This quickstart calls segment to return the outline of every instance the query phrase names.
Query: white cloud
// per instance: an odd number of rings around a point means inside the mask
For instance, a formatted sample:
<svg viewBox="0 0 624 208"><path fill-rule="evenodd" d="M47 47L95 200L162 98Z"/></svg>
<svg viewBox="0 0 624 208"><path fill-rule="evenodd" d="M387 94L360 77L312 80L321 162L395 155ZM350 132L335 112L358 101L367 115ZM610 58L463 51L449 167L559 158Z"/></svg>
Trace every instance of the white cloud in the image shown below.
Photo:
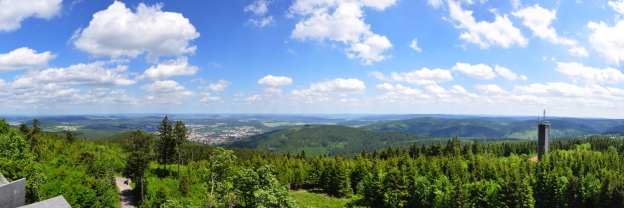
<svg viewBox="0 0 624 208"><path fill-rule="evenodd" d="M245 100L250 102L254 102L262 100L261 96L259 95L255 95L245 98Z"/></svg>
<svg viewBox="0 0 624 208"><path fill-rule="evenodd" d="M588 57L589 54L588 53L584 47L573 47L568 50L568 51L571 55L579 57Z"/></svg>
<svg viewBox="0 0 624 208"><path fill-rule="evenodd" d="M107 68L105 62L96 62L88 64L77 64L64 68L51 68L39 71L32 71L19 75L11 85L15 88L27 88L38 87L38 84L54 84L60 86L83 85L99 88L103 88L127 86L135 84L137 81L128 79L128 75L126 74L127 66L119 65L114 68Z"/></svg>
<svg viewBox="0 0 624 208"><path fill-rule="evenodd" d="M194 66L188 64L187 58L183 56L175 60L170 60L161 62L157 66L153 66L146 70L143 75L137 77L137 79L161 79L170 77L175 76L192 75L196 73L199 69L198 67Z"/></svg>
<svg viewBox="0 0 624 208"><path fill-rule="evenodd" d="M547 95L569 97L590 97L594 93L594 89L589 88L585 87L580 87L576 85L572 84L564 83L560 82L556 82L552 83L550 82L545 85L540 83L536 83L529 85L519 86L515 86L515 90L522 94L533 95Z"/></svg>
<svg viewBox="0 0 624 208"><path fill-rule="evenodd" d="M155 81L154 83L141 86L140 89L147 91L152 96L148 96L149 99L156 99L167 100L176 101L172 98L195 95L195 93L187 89L181 85L177 82L172 80L165 80L163 81Z"/></svg>
<svg viewBox="0 0 624 208"><path fill-rule="evenodd" d="M336 78L332 80L328 80L324 82L312 83L309 89L313 92L326 93L345 93L343 94L352 93L364 93L366 88L363 81L358 80L353 78L347 79Z"/></svg>
<svg viewBox="0 0 624 208"><path fill-rule="evenodd" d="M74 45L79 49L87 52L97 57L104 56L109 56L113 58L124 56L134 58L147 51L146 59L151 62L157 62L159 56L172 55L180 56L184 54L192 53L196 50L196 46L189 46L190 41L199 37L199 34L189 20L178 13L161 11L163 4L157 4L149 7L141 2L133 13L124 3L116 1L106 9L95 13L88 27L81 31L78 31L72 38Z"/></svg>
<svg viewBox="0 0 624 208"><path fill-rule="evenodd" d="M566 75L572 79L581 81L589 83L615 83L624 82L624 74L620 71L616 69L609 67L605 69L601 69L584 66L583 64L574 62L557 62L557 67L555 70L560 72Z"/></svg>
<svg viewBox="0 0 624 208"><path fill-rule="evenodd" d="M47 67L50 60L55 58L57 56L48 51L42 53L38 53L34 50L26 47L22 47L5 54L0 54L0 73L8 71L24 69L34 69L38 68Z"/></svg>
<svg viewBox="0 0 624 208"><path fill-rule="evenodd" d="M21 22L25 19L33 16L37 18L48 19L48 20L58 15L61 10L62 4L62 0L0 0L0 31L9 32L19 29L21 26Z"/></svg>
<svg viewBox="0 0 624 208"><path fill-rule="evenodd" d="M214 102L221 101L221 98L217 96L212 96L210 93L204 92L205 93L201 93L202 99L198 100L201 102Z"/></svg>
<svg viewBox="0 0 624 208"><path fill-rule="evenodd" d="M271 3L264 0L256 0L251 4L247 5L244 9L245 13L246 12L250 11L257 15L261 16L267 13L268 11L268 5Z"/></svg>
<svg viewBox="0 0 624 208"><path fill-rule="evenodd" d="M450 71L441 69L435 69L431 70L427 68L423 68L420 70L416 70L409 72L403 72L399 73L395 72L391 72L391 76L384 76L381 72L375 71L371 73L374 77L382 81L407 82L407 83L419 85L433 85L439 82L451 81L453 78Z"/></svg>
<svg viewBox="0 0 624 208"><path fill-rule="evenodd" d="M598 23L590 21L587 26L589 28L593 30L593 34L590 35L589 40L595 50L605 58L607 63L612 64L619 66L619 62L624 59L624 36L618 34L624 34L624 20L619 20L614 27L609 27L606 23L602 22Z"/></svg>
<svg viewBox="0 0 624 208"><path fill-rule="evenodd" d="M427 3L436 9L440 8L443 4L444 3L443 0L427 0Z"/></svg>
<svg viewBox="0 0 624 208"><path fill-rule="evenodd" d="M576 45L576 41L568 38L560 37L557 36L555 29L550 26L552 20L556 19L556 10L552 10L544 9L537 4L534 6L525 8L521 10L511 13L517 17L523 18L523 24L532 30L535 36L547 40L552 43L556 44L571 45L569 46Z"/></svg>
<svg viewBox="0 0 624 208"><path fill-rule="evenodd" d="M466 89L459 85L453 85L451 89L448 91L455 94L466 94L468 93Z"/></svg>
<svg viewBox="0 0 624 208"><path fill-rule="evenodd" d="M471 65L467 63L459 63L459 62L451 69L454 71L459 71L469 76L480 79L491 79L496 77L496 75L491 67L483 64Z"/></svg>
<svg viewBox="0 0 624 208"><path fill-rule="evenodd" d="M495 13L495 18L494 22L488 22L484 21L476 22L475 18L472 15L473 12L469 10L462 10L460 2L449 1L450 17L460 24L454 26L457 28L468 30L460 34L460 38L470 43L477 44L483 49L488 48L492 45L496 45L504 48L508 48L512 45L516 44L524 48L528 44L528 40L523 36L518 28L514 27L512 22L508 19L507 15L501 16Z"/></svg>
<svg viewBox="0 0 624 208"><path fill-rule="evenodd" d="M513 8L517 10L521 5L521 1L519 0L510 0L513 7Z"/></svg>
<svg viewBox="0 0 624 208"><path fill-rule="evenodd" d="M273 16L270 16L266 17L258 19L248 19L247 23L253 25L257 27L263 27L273 25L275 21L274 22Z"/></svg>
<svg viewBox="0 0 624 208"><path fill-rule="evenodd" d="M371 7L380 11L395 4L396 0L324 0L320 1L310 0L297 0L290 8L290 12L293 16L297 15L302 18L296 25L291 34L291 38L303 41L309 39L322 41L326 39L333 41L341 42L349 46L345 52L349 58L357 58L361 59L362 64L369 65L392 57L389 55L382 54L393 46L386 36L375 34L371 31L370 26L364 22L364 16L363 7Z"/></svg>
<svg viewBox="0 0 624 208"><path fill-rule="evenodd" d="M624 15L624 0L619 0L617 1L610 1L609 0L608 5L613 8L613 10L620 14Z"/></svg>
<svg viewBox="0 0 624 208"><path fill-rule="evenodd" d="M384 36L376 35L378 34L374 34L367 38L364 42L352 44L350 48L347 51L347 56L352 59L355 58L359 58L362 60L362 64L367 65L372 65L372 62L378 62L392 57L389 55L381 55L384 51L392 47L392 45L388 39ZM354 53L348 53L350 52L356 52Z"/></svg>
<svg viewBox="0 0 624 208"><path fill-rule="evenodd" d="M423 94L422 91L418 90L419 89L407 87L399 84L397 84L394 86L390 84L386 83L383 84L380 84L376 85L377 88L382 89L395 93L402 95L421 95Z"/></svg>
<svg viewBox="0 0 624 208"><path fill-rule="evenodd" d="M258 84L260 84L269 86L274 87L288 85L292 84L292 79L288 77L282 76L276 76L268 75L258 80Z"/></svg>
<svg viewBox="0 0 624 208"><path fill-rule="evenodd" d="M232 84L232 83L226 80L221 79L216 83L212 83L208 85L205 89L214 91L218 93L222 92L224 90L230 85Z"/></svg>
<svg viewBox="0 0 624 208"><path fill-rule="evenodd" d="M499 75L509 80L515 81L513 80L519 79L524 81L528 79L525 75L521 75L519 76L515 73L508 69L507 68L496 65L494 69L498 75Z"/></svg>
<svg viewBox="0 0 624 208"><path fill-rule="evenodd" d="M500 86L493 84L477 84L475 87L475 89L483 91L487 94L502 94L507 92L500 87Z"/></svg>
<svg viewBox="0 0 624 208"><path fill-rule="evenodd" d="M421 48L420 49L417 45L417 39L414 39L414 41L413 39L409 45L409 47L417 51L417 52L421 52L422 51Z"/></svg>
<svg viewBox="0 0 624 208"><path fill-rule="evenodd" d="M281 95L283 92L283 90L279 88L272 87L268 87L268 88L263 89L263 92L265 96Z"/></svg>

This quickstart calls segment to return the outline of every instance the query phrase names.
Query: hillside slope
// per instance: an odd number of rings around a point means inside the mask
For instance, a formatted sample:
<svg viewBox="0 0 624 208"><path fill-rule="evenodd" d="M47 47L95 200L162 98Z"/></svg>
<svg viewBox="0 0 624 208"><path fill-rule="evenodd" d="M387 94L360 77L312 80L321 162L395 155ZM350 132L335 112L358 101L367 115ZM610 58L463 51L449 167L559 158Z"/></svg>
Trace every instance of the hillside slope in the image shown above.
<svg viewBox="0 0 624 208"><path fill-rule="evenodd" d="M355 128L335 125L325 125L321 126L310 126L287 129L271 132L233 143L228 145L229 147L248 148L258 149L276 152L285 152L298 153L305 149L307 155L318 155L322 154L335 155L352 155L360 152L364 149L370 152L375 150L387 148L388 145L397 146L407 146L412 144L416 141L429 143L434 141L421 136L400 132L376 132L363 130Z"/></svg>
<svg viewBox="0 0 624 208"><path fill-rule="evenodd" d="M457 134L461 137L494 138L527 139L535 139L537 135L536 128L536 120L529 120L513 118L466 118L456 119L434 118L414 118L412 119L381 122L361 127L361 129L365 130L381 132L404 132L418 135L426 137L443 138L448 138ZM564 118L558 118L554 119L549 119L551 126L551 138L559 138L601 133L607 130L613 130L613 126L620 124L621 120L572 119Z"/></svg>

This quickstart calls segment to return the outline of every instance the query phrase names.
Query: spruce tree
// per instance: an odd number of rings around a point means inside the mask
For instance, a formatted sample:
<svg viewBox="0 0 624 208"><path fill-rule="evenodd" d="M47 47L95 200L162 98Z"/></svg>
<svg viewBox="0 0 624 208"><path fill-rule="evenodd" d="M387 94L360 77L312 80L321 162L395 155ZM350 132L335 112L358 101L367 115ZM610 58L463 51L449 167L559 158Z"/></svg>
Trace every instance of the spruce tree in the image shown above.
<svg viewBox="0 0 624 208"><path fill-rule="evenodd" d="M177 120L175 126L173 130L173 135L175 139L174 141L176 142L178 158L178 175L177 177L179 181L180 179L180 173L181 153L181 146L186 142L187 134L187 129L184 124L181 120Z"/></svg>

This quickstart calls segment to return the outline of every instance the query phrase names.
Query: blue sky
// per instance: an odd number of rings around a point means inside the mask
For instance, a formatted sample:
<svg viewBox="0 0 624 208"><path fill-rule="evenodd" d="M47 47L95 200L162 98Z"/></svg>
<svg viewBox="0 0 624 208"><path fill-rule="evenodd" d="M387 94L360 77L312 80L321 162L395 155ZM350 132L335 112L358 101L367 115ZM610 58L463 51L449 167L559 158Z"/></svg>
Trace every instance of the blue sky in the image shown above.
<svg viewBox="0 0 624 208"><path fill-rule="evenodd" d="M622 66L624 58L624 0L599 1L447 0L408 1L404 0L306 0L162 1L0 0L0 114L98 114L121 113L292 113L305 114L328 113L416 113L518 115L537 115L545 108L550 115L560 116L624 118L624 76Z"/></svg>

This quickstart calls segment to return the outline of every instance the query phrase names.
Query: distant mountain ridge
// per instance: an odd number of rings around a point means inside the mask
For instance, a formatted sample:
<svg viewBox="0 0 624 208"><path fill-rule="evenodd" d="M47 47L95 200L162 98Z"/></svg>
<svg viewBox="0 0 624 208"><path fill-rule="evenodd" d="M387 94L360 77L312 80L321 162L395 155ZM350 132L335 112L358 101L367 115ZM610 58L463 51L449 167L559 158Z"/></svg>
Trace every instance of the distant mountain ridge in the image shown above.
<svg viewBox="0 0 624 208"><path fill-rule="evenodd" d="M528 120L520 118L501 118L491 117L469 118L440 118L426 117L424 118L414 118L410 119L380 122L360 127L364 130L383 132L405 132L426 137L445 138L449 138L457 134L461 137L492 138L533 139L536 137L536 127L537 119L533 120ZM568 118L554 118L548 120L551 124L551 138L558 138L568 137L609 132L624 132L624 120L610 119L590 119Z"/></svg>

